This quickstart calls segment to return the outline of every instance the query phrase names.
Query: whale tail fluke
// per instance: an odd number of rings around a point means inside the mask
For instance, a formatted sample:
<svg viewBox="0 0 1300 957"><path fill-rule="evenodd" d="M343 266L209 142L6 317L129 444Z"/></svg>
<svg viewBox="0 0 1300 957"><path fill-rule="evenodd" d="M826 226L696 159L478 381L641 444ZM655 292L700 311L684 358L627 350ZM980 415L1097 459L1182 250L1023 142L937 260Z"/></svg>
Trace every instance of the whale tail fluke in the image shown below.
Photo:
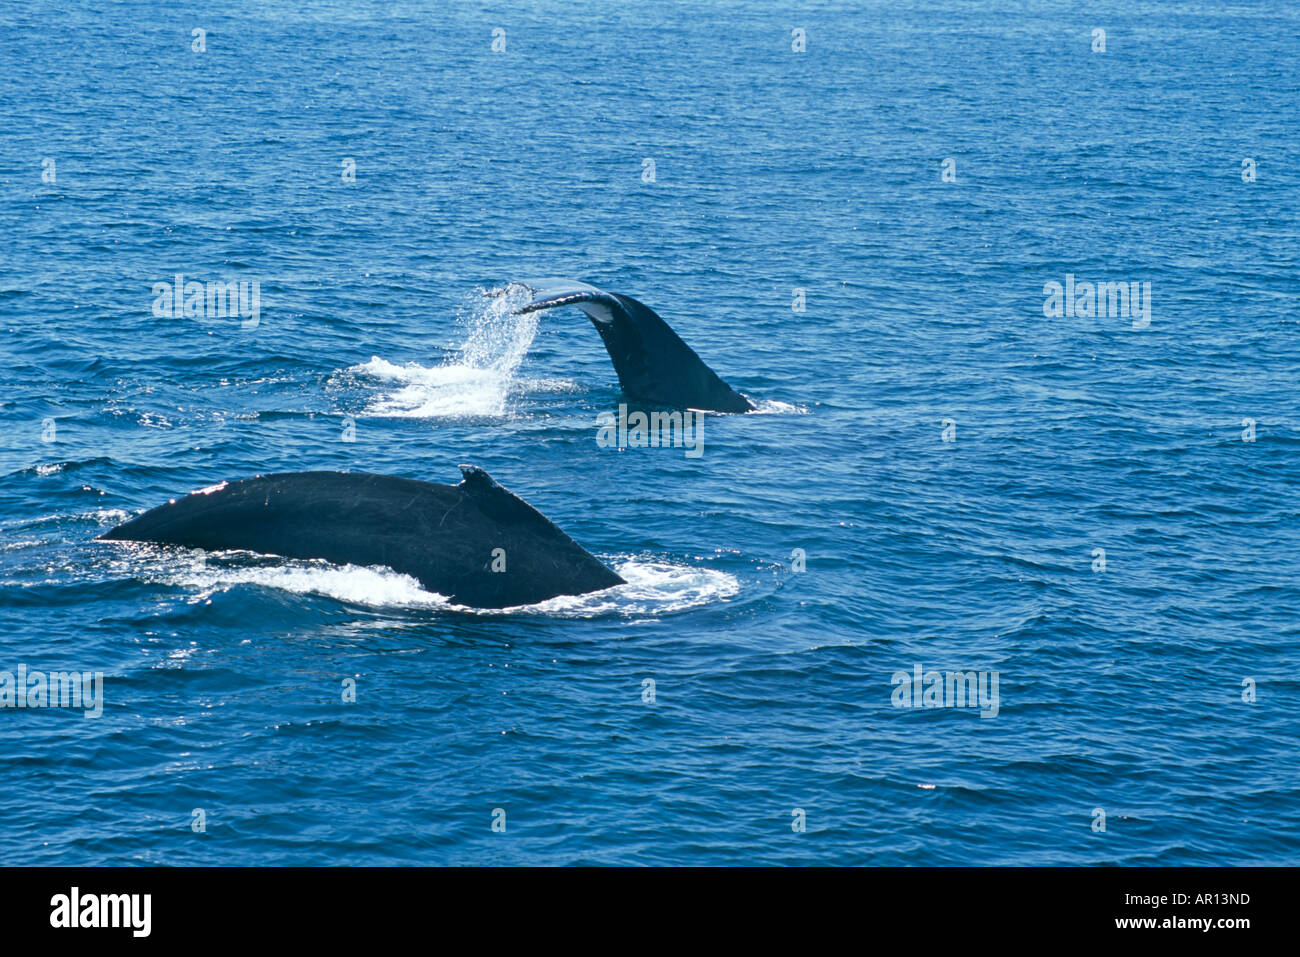
<svg viewBox="0 0 1300 957"><path fill-rule="evenodd" d="M654 311L632 297L607 292L582 282L562 279L522 280L509 284L505 290L522 287L531 295L529 301L515 311L525 313L575 305L592 321L606 346L624 392L631 399L662 407L734 413L752 411L751 402L724 382Z"/></svg>

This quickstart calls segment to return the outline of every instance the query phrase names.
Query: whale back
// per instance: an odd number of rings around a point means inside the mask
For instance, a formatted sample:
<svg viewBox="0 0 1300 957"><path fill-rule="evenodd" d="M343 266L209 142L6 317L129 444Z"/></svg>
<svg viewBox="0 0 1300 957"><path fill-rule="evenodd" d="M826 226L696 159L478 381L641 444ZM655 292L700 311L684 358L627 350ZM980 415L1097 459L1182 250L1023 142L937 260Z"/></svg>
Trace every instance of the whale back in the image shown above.
<svg viewBox="0 0 1300 957"><path fill-rule="evenodd" d="M464 481L452 486L382 475L330 472L282 473L227 482L194 492L145 513L100 536L107 540L150 542L211 550L244 550L298 559L321 559L335 563L387 567L417 579L423 587L460 604L487 609L531 604L561 595L581 594L621 584L623 580L532 507L496 483L483 470L463 465Z"/></svg>

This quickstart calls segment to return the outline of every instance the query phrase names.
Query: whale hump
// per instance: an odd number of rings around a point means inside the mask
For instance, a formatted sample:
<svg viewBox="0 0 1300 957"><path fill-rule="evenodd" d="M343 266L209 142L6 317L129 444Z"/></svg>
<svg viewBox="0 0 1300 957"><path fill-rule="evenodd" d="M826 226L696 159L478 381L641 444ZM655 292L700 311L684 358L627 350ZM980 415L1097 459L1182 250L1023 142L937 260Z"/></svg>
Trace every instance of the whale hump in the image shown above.
<svg viewBox="0 0 1300 957"><path fill-rule="evenodd" d="M529 301L515 311L527 313L574 305L587 315L599 333L612 360L623 391L630 399L662 407L734 413L753 410L752 403L722 380L653 310L630 296L607 292L582 281L563 279L517 280L504 287L503 292L521 288L529 294Z"/></svg>
<svg viewBox="0 0 1300 957"><path fill-rule="evenodd" d="M198 490L137 516L100 536L103 540L145 542L217 551L242 550L297 559L320 559L340 564L385 566L419 581L423 587L468 607L499 608L533 604L560 595L578 595L625 583L622 579L530 505L495 482L487 472L473 466L462 466L463 481L454 486L365 473L317 472L281 473L229 481Z"/></svg>

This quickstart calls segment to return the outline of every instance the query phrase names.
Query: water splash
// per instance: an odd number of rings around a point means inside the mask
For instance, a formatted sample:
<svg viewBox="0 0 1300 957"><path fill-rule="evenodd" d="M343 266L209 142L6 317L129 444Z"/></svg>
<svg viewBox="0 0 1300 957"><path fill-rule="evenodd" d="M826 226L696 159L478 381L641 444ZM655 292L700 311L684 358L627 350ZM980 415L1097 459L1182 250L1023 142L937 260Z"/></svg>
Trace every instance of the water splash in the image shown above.
<svg viewBox="0 0 1300 957"><path fill-rule="evenodd" d="M734 575L714 569L661 561L629 558L610 563L626 584L597 592L574 596L560 596L534 605L504 610L560 617L590 618L613 614L643 617L652 617L684 611L732 598L740 592L740 582Z"/></svg>
<svg viewBox="0 0 1300 957"><path fill-rule="evenodd" d="M810 410L806 407L792 403L773 399L755 399L751 397L751 401L754 405L754 411L750 414L802 415L809 414Z"/></svg>
<svg viewBox="0 0 1300 957"><path fill-rule="evenodd" d="M193 602L205 601L214 594L242 586L275 588L297 595L317 595L356 605L396 609L442 609L488 616L534 615L567 618L592 618L610 615L649 617L680 612L734 597L741 589L737 577L719 570L646 558L621 558L610 562L626 584L584 595L561 596L531 605L500 609L478 609L454 604L444 596L424 589L416 579L383 567L332 564L314 560L291 560L237 553L212 553L156 546L138 546L113 557L114 577L130 576L146 582L193 590Z"/></svg>
<svg viewBox="0 0 1300 957"><path fill-rule="evenodd" d="M237 586L257 586L279 589L297 595L317 595L356 605L409 609L446 607L450 604L443 596L424 590L416 579L385 568L350 565L333 565L312 561L293 561L273 566L241 567L206 562L201 556L158 576L159 583L196 590L195 601L207 600L213 593L226 591Z"/></svg>
<svg viewBox="0 0 1300 957"><path fill-rule="evenodd" d="M365 414L413 418L500 417L506 415L508 398L516 384L517 373L536 335L538 320L537 313L520 314L515 311L529 301L529 294L520 286L494 292L480 290L465 307L458 321L466 328L466 340L457 353L434 368L413 363L400 366L377 357L347 370L356 375L369 378L390 387L367 407Z"/></svg>

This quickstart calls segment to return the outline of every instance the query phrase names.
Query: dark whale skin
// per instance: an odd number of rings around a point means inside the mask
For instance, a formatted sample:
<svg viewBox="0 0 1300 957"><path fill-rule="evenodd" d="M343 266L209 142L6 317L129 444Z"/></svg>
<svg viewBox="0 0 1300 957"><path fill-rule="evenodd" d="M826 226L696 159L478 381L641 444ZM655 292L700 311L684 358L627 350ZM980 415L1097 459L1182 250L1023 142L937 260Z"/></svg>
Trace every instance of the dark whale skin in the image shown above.
<svg viewBox="0 0 1300 957"><path fill-rule="evenodd" d="M532 299L516 311L526 313L576 305L595 325L615 368L623 392L631 400L652 406L741 414L755 409L752 403L722 380L658 314L633 297L604 291L580 281L558 279L520 280L509 285L524 287Z"/></svg>
<svg viewBox="0 0 1300 957"><path fill-rule="evenodd" d="M481 468L461 466L464 479L454 486L381 475L324 471L274 474L228 482L192 493L146 512L100 536L102 540L147 542L210 550L244 550L298 559L321 559L336 563L387 567L417 579L425 589L439 593L457 604L479 608L500 608L532 604L561 595L583 594L625 583L621 578L528 504L496 483ZM493 571L494 558L504 559L504 571Z"/></svg>

